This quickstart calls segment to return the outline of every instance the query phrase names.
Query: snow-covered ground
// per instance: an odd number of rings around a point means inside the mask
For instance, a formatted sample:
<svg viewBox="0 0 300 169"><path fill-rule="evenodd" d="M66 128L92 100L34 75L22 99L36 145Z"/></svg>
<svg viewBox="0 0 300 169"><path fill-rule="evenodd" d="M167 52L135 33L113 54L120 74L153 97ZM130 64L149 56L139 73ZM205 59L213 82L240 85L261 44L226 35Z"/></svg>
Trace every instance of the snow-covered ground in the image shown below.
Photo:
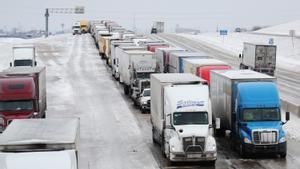
<svg viewBox="0 0 300 169"><path fill-rule="evenodd" d="M181 36L195 40L207 44L211 47L225 52L234 56L238 57L241 52L242 54L243 44L244 42L261 43L268 44L270 38L274 38L274 44L277 45L277 67L283 68L295 71L300 73L300 39L296 38L294 40L294 46L290 37L275 36L269 35L263 35L244 33L235 33L231 32L226 36L221 36L216 32L211 32L209 33L203 33L198 35L184 34L178 34Z"/></svg>
<svg viewBox="0 0 300 169"><path fill-rule="evenodd" d="M286 36L289 35L289 31L291 30L295 30L296 36L299 36L300 34L300 20L296 20L298 21L295 21L278 25L269 27L256 31L255 33L267 34L282 35Z"/></svg>

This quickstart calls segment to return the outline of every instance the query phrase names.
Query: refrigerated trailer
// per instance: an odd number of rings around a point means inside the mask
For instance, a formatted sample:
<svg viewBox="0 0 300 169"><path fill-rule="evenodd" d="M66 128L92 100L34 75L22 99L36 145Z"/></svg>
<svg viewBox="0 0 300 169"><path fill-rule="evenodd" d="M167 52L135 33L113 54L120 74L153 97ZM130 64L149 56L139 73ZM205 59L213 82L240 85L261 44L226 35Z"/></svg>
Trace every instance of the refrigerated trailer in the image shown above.
<svg viewBox="0 0 300 169"><path fill-rule="evenodd" d="M167 48L157 48L155 52L156 59L157 61L157 65L160 73L168 73L169 71L169 61L170 53L175 52L185 52L186 50L181 48L175 47L171 47Z"/></svg>

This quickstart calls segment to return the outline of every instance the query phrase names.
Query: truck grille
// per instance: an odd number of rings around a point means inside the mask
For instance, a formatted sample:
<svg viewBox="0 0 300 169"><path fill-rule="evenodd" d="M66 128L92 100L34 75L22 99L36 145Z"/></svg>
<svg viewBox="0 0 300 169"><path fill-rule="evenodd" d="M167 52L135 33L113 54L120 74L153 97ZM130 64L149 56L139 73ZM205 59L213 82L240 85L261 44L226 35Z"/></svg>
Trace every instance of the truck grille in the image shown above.
<svg viewBox="0 0 300 169"><path fill-rule="evenodd" d="M276 144L277 142L277 131L267 131L263 130L265 131L253 131L252 135L253 143L256 144Z"/></svg>
<svg viewBox="0 0 300 169"><path fill-rule="evenodd" d="M205 145L205 138L203 137L186 137L184 138L183 139L183 148L186 153L202 153L204 151Z"/></svg>

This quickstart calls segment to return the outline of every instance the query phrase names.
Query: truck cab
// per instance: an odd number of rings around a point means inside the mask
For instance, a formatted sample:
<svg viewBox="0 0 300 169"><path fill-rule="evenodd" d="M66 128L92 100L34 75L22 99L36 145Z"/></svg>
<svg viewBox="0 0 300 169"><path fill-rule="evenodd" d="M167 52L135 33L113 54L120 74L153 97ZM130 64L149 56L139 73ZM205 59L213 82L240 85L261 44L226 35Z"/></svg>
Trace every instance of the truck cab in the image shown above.
<svg viewBox="0 0 300 169"><path fill-rule="evenodd" d="M34 46L14 46L12 49L13 53L12 54L12 62L10 62L10 67L23 66L29 66L33 67L37 65L36 59L35 48Z"/></svg>
<svg viewBox="0 0 300 169"><path fill-rule="evenodd" d="M234 123L234 136L239 138L238 139L241 143L239 148L242 156L246 156L247 154L262 153L275 153L279 154L283 159L286 155L286 138L285 133L283 129L281 115L280 101L279 98L276 85L271 82L246 82L242 83L235 84L236 97L235 109L236 115ZM288 112L286 116L286 122L289 118Z"/></svg>
<svg viewBox="0 0 300 169"><path fill-rule="evenodd" d="M74 22L72 27L73 35L79 34L80 35L81 34L80 23L81 22Z"/></svg>
<svg viewBox="0 0 300 169"><path fill-rule="evenodd" d="M211 108L208 91L208 85L190 86L186 86L182 86L166 87L164 92L165 104L165 124L164 139L163 143L165 148L164 154L172 161L210 161L214 163L217 158L217 150L215 138L213 137Z"/></svg>

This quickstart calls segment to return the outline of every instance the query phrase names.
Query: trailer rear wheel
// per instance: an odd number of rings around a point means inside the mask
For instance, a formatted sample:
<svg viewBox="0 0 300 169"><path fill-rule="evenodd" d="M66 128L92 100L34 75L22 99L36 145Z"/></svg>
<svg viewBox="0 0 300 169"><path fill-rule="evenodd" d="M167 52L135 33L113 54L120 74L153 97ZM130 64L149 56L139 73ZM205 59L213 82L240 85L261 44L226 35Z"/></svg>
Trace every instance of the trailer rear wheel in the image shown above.
<svg viewBox="0 0 300 169"><path fill-rule="evenodd" d="M280 156L280 158L286 158L286 154L287 156L286 151L285 153L281 153Z"/></svg>

